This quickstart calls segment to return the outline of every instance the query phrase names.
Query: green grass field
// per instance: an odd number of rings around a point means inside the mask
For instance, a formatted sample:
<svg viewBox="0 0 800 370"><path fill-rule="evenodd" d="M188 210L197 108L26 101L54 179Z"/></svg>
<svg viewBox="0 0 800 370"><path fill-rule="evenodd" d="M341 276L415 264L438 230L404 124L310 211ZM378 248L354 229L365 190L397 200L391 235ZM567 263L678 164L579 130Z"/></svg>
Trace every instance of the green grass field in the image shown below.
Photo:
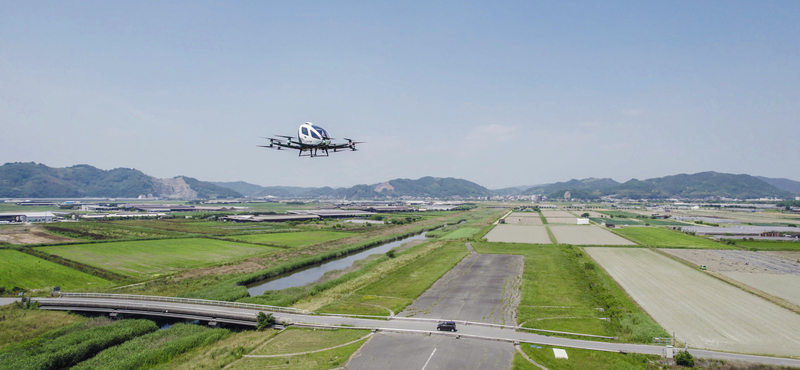
<svg viewBox="0 0 800 370"><path fill-rule="evenodd" d="M396 270L379 280L364 287L341 299L321 308L319 312L388 316L387 308L397 313L413 302L420 295L442 276L450 270L468 254L468 249L460 242L450 242L444 246Z"/></svg>
<svg viewBox="0 0 800 370"><path fill-rule="evenodd" d="M643 223L639 221L629 219L617 218L590 218L590 220L596 223L600 224L604 223L609 223L619 225L643 225Z"/></svg>
<svg viewBox="0 0 800 370"><path fill-rule="evenodd" d="M63 222L47 224L42 226L50 233L77 239L90 240L107 240L124 239L153 238L175 236L183 235L180 233L172 231L134 227L106 222L96 221L84 221L80 222Z"/></svg>
<svg viewBox="0 0 800 370"><path fill-rule="evenodd" d="M244 240L253 242L268 243L277 245L281 245L289 247L296 247L319 243L355 235L357 233L345 232L323 231L307 231L303 232L276 233L260 234L256 234L236 236L236 239Z"/></svg>
<svg viewBox="0 0 800 370"><path fill-rule="evenodd" d="M262 355L289 354L320 350L324 351L305 354L267 358L244 358L231 364L226 368L231 370L254 369L286 369L309 370L323 370L341 368L345 365L350 357L367 339L361 340L345 346L326 350L324 349L351 342L370 333L365 330L351 330L347 329L327 330L293 329L284 330L262 347L252 351L250 355Z"/></svg>
<svg viewBox="0 0 800 370"><path fill-rule="evenodd" d="M651 227L627 227L629 228L613 229L612 231L629 239L641 245L661 247L676 247L693 248L716 249L730 249L731 247L721 243L671 230L667 229Z"/></svg>
<svg viewBox="0 0 800 370"><path fill-rule="evenodd" d="M780 251L795 251L800 250L800 242L769 241L763 240L746 241L740 240L733 240L736 246L743 247L748 249Z"/></svg>
<svg viewBox="0 0 800 370"><path fill-rule="evenodd" d="M471 237L481 230L477 228L467 227L462 227L445 235L440 238L443 239L454 239L467 238Z"/></svg>
<svg viewBox="0 0 800 370"><path fill-rule="evenodd" d="M617 284L583 254L581 249L570 246L553 246L501 243L473 242L473 247L480 253L498 253L523 255L525 259L520 303L517 313L517 323L524 327L577 333L620 337L620 341L647 342L654 336L666 336L665 332L636 305ZM609 323L600 318L611 318ZM603 307L604 311L596 310Z"/></svg>
<svg viewBox="0 0 800 370"><path fill-rule="evenodd" d="M252 244L248 244L219 240L199 238L129 241L44 247L36 248L42 251L132 277L143 277L152 276L229 261L242 259L250 256L274 252L281 249Z"/></svg>
<svg viewBox="0 0 800 370"><path fill-rule="evenodd" d="M48 261L14 250L0 250L0 286L8 290L14 287L26 289L41 289L55 286L59 286L64 290L81 290L105 286L112 284L107 280L97 277Z"/></svg>
<svg viewBox="0 0 800 370"><path fill-rule="evenodd" d="M582 370L586 369L605 370L640 370L659 369L662 368L653 362L657 362L660 357L635 354L623 354L612 352L595 351L570 348L556 347L545 345L533 345L521 342L520 347L525 354L541 365L551 370ZM514 359L515 368L524 369L539 369L523 358ZM552 348L560 348L566 350L569 360L556 359ZM520 363L519 367L515 366Z"/></svg>

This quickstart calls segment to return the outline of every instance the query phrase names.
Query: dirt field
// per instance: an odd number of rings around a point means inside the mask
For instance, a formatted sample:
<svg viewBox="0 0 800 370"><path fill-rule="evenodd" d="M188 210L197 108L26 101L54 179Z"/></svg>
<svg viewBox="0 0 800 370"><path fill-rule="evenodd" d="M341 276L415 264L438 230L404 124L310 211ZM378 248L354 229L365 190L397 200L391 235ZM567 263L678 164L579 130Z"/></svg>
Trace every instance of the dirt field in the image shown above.
<svg viewBox="0 0 800 370"><path fill-rule="evenodd" d="M800 275L785 274L749 273L737 272L723 272L722 274L730 278L771 295L781 298L793 304L800 305Z"/></svg>
<svg viewBox="0 0 800 370"><path fill-rule="evenodd" d="M718 272L752 273L769 274L789 274L800 275L800 264L793 260L777 256L773 253L769 253L735 250L701 250L679 249L661 249L664 251L689 262L698 265L706 265L709 271Z"/></svg>
<svg viewBox="0 0 800 370"><path fill-rule="evenodd" d="M636 245L634 243L596 226L549 226L559 244L585 245Z"/></svg>
<svg viewBox="0 0 800 370"><path fill-rule="evenodd" d="M548 223L550 218L574 218L577 216L576 215L569 212L563 211L555 211L543 210L542 213L548 220Z"/></svg>
<svg viewBox="0 0 800 370"><path fill-rule="evenodd" d="M508 218L518 218L523 217L536 218L540 218L539 213L537 212L514 212L507 217Z"/></svg>
<svg viewBox="0 0 800 370"><path fill-rule="evenodd" d="M492 229L486 236L486 239L491 242L519 243L540 244L550 244L550 240L545 227L543 226L531 226L515 225L499 224Z"/></svg>
<svg viewBox="0 0 800 370"><path fill-rule="evenodd" d="M663 327L669 332L675 332L678 340L687 343L690 347L755 354L800 356L800 316L756 296L648 249L628 248L586 248L587 253L601 265L626 291L640 305Z"/></svg>
<svg viewBox="0 0 800 370"><path fill-rule="evenodd" d="M505 219L506 224L531 225L541 225L543 224L540 217L538 213L533 213L533 215L524 213L514 213Z"/></svg>
<svg viewBox="0 0 800 370"><path fill-rule="evenodd" d="M50 243L57 243L74 241L74 239L50 234L46 233L40 225L33 224L29 225L22 225L4 226L0 227L0 241L12 244L27 244Z"/></svg>
<svg viewBox="0 0 800 370"><path fill-rule="evenodd" d="M547 218L548 223L551 224L558 224L573 225L577 225L577 219L576 217L566 218L557 218L549 217L551 218Z"/></svg>

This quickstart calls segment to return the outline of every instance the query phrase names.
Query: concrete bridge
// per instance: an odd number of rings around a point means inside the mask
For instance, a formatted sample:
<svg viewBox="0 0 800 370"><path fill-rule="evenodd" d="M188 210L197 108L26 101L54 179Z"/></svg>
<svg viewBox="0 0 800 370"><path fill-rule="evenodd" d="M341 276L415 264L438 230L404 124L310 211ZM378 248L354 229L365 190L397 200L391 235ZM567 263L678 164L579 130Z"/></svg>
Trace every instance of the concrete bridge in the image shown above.
<svg viewBox="0 0 800 370"><path fill-rule="evenodd" d="M278 321L291 325L315 327L334 327L368 329L375 331L382 331L426 335L440 335L517 343L523 342L573 348L613 352L664 355L665 346L595 341L554 337L519 331L517 327L479 323L456 321L460 324L456 333L436 332L436 319L428 319L392 317L388 320L384 319L338 315L321 315L290 308L231 302L165 297L85 293L65 293L59 298L32 298L40 304L40 309L107 313L112 316L129 315L145 315L205 321L213 325L221 323L256 326L258 312L272 313ZM800 367L800 360L785 358L739 354L693 349L688 350L695 357L745 361L766 364Z"/></svg>

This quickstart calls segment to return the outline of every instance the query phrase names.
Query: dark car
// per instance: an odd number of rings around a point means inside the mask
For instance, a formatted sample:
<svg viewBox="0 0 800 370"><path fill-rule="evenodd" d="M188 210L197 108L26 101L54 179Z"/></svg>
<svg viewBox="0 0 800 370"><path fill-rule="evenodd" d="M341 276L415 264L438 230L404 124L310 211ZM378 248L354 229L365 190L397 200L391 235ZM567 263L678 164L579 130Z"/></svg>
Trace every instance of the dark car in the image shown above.
<svg viewBox="0 0 800 370"><path fill-rule="evenodd" d="M453 321L442 321L444 322L439 322L436 329L440 331L445 330L454 332L457 331L455 322Z"/></svg>

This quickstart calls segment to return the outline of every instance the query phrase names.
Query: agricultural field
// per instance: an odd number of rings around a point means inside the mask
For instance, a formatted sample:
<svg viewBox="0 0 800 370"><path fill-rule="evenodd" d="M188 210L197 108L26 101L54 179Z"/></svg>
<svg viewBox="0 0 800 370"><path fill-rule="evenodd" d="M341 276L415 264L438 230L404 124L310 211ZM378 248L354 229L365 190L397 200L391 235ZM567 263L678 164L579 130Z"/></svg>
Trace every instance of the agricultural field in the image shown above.
<svg viewBox="0 0 800 370"><path fill-rule="evenodd" d="M340 239L349 236L356 235L356 233L346 232L324 231L307 231L303 232L272 233L235 236L235 239L253 242L273 244L277 246L296 247L320 243L332 240Z"/></svg>
<svg viewBox="0 0 800 370"><path fill-rule="evenodd" d="M634 245L635 243L620 237L597 226L549 226L559 244L586 245Z"/></svg>
<svg viewBox="0 0 800 370"><path fill-rule="evenodd" d="M587 334L611 336L619 336L621 341L648 343L655 336L667 336L665 332L633 303L621 288L590 260L579 248L561 245L532 247L525 245L499 244L474 241L473 245L478 253L495 253L524 255L524 264L520 303L517 309L517 324L524 327ZM600 318L609 318L610 322L604 321Z"/></svg>
<svg viewBox="0 0 800 370"><path fill-rule="evenodd" d="M110 281L97 277L45 260L15 250L1 249L0 254L0 287L10 291L15 287L28 290L35 289L44 289L56 286L60 286L63 290L84 290L111 285Z"/></svg>
<svg viewBox="0 0 800 370"><path fill-rule="evenodd" d="M453 239L467 238L471 237L481 230L477 228L467 227L462 227L445 235L440 238L444 240Z"/></svg>
<svg viewBox="0 0 800 370"><path fill-rule="evenodd" d="M606 223L618 225L644 225L640 221L636 220L619 218L599 218L591 217L590 220L598 224Z"/></svg>
<svg viewBox="0 0 800 370"><path fill-rule="evenodd" d="M131 241L40 247L38 250L90 265L98 267L124 275L141 278L169 273L185 269L199 267L227 261L239 260L251 256L276 252L281 249L258 245L203 238L174 239Z"/></svg>
<svg viewBox="0 0 800 370"><path fill-rule="evenodd" d="M539 214L540 213L529 213L515 212L510 215L503 220L507 224L532 225L543 225L543 223Z"/></svg>
<svg viewBox="0 0 800 370"><path fill-rule="evenodd" d="M630 296L670 333L675 332L679 342L687 343L690 347L743 353L794 356L800 356L800 316L763 299L653 251L641 248L585 248L586 252L606 270L625 290Z"/></svg>
<svg viewBox="0 0 800 370"><path fill-rule="evenodd" d="M800 306L800 263L797 258L793 258L787 256L800 257L791 252L759 252L735 250L705 250L683 249L661 249L665 252L682 259L696 266L703 265L707 266L708 271L716 272L751 287L794 304Z"/></svg>
<svg viewBox="0 0 800 370"><path fill-rule="evenodd" d="M491 242L516 243L541 244L550 244L551 242L545 226L529 226L515 225L499 224L486 234L485 238Z"/></svg>
<svg viewBox="0 0 800 370"><path fill-rule="evenodd" d="M58 243L74 241L73 239L64 236L54 235L49 233L39 224L32 224L28 225L0 225L0 244L6 243L9 244L29 244L52 243Z"/></svg>
<svg viewBox="0 0 800 370"><path fill-rule="evenodd" d="M113 224L108 222L96 221L83 221L79 222L62 222L46 224L41 226L49 233L76 239L87 240L112 240L167 237L183 235L182 233L171 231L128 226L119 223Z"/></svg>
<svg viewBox="0 0 800 370"><path fill-rule="evenodd" d="M184 234L216 235L221 236L274 231L279 230L285 230L289 228L286 223L236 223L217 221L210 221L190 219L177 219L149 220L130 220L106 221L105 223L131 228L151 230L169 231Z"/></svg>
<svg viewBox="0 0 800 370"><path fill-rule="evenodd" d="M800 242L795 242L793 241L789 242L779 241L757 240L749 241L751 240L733 240L736 246L746 248L750 250L781 251L800 251Z"/></svg>
<svg viewBox="0 0 800 370"><path fill-rule="evenodd" d="M724 244L710 240L667 229L651 227L630 227L626 228L615 229L614 232L627 238L641 245L664 247L701 248L716 249L721 249L732 248Z"/></svg>
<svg viewBox="0 0 800 370"><path fill-rule="evenodd" d="M577 216L574 214L569 212L558 210L542 210L542 215L544 215L549 220L551 218L574 218Z"/></svg>

